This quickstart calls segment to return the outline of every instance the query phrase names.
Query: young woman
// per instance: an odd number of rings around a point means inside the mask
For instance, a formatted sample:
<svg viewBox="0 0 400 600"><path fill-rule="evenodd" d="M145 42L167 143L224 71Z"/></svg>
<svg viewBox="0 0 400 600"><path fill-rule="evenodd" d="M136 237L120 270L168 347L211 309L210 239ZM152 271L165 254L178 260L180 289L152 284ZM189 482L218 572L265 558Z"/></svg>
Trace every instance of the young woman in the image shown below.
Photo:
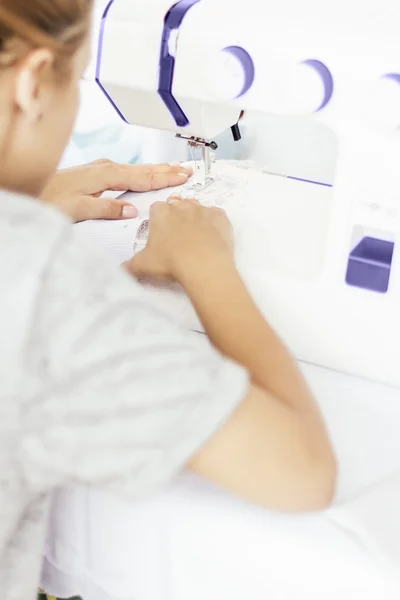
<svg viewBox="0 0 400 600"><path fill-rule="evenodd" d="M0 381L0 588L5 599L33 597L38 581L48 501L53 489L71 483L125 487L133 499L153 492L186 467L253 502L279 510L311 510L325 507L333 496L336 462L317 406L290 356L258 311L234 267L230 225L222 211L201 206L194 201L173 198L152 208L150 237L146 250L119 270L78 238L67 220L53 208L35 199L50 193L49 183L71 132L78 104L78 82L87 62L91 0L0 0L0 308L1 354ZM136 276L177 280L187 291L207 331L211 346L179 328L174 315L151 299L135 280ZM146 173L153 182L167 173L175 179L181 168L159 167ZM103 164L104 173L110 175L113 169Z"/></svg>

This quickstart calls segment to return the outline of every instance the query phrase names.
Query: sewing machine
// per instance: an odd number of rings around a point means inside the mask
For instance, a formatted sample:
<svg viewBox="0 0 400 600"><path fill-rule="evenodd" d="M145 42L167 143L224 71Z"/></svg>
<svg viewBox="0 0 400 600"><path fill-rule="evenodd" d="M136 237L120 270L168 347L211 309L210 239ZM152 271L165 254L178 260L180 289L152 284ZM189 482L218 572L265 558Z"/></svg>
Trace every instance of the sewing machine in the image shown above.
<svg viewBox="0 0 400 600"><path fill-rule="evenodd" d="M197 186L213 183L212 154L214 136L229 128L239 137L237 125L241 109L277 115L311 115L336 135L338 150L333 194L320 193L325 209L323 216L304 200L304 212L296 215L299 229L304 228L304 240L318 227L323 237L310 251L317 259L313 268L298 271L278 265L267 275L265 291L274 299L268 303L268 317L300 360L399 386L400 322L398 304L400 296L400 264L397 237L400 227L400 40L397 29L396 0L368 3L361 12L348 2L339 1L327 6L314 0L306 0L299 5L287 0L274 5L273 10L246 3L246 15L234 4L219 0L182 0L171 6L171 0L111 0L104 11L98 42L96 81L125 122L171 131L203 153L196 163ZM286 235L286 266L302 245L279 224L281 238ZM288 220L293 205L288 203ZM293 185L287 192L293 196Z"/></svg>

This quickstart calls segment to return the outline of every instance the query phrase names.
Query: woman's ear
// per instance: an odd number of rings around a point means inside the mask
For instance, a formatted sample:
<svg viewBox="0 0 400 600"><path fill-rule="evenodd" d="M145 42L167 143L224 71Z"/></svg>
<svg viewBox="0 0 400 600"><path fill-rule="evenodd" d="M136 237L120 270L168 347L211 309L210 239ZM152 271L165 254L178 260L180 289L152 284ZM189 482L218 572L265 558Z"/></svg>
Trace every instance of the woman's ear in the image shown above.
<svg viewBox="0 0 400 600"><path fill-rule="evenodd" d="M45 109L46 101L46 94L48 90L46 83L46 72L48 72L54 60L54 54L49 50L43 49L31 51L21 64L17 71L15 83L15 102L19 109L27 118L32 123L40 120Z"/></svg>

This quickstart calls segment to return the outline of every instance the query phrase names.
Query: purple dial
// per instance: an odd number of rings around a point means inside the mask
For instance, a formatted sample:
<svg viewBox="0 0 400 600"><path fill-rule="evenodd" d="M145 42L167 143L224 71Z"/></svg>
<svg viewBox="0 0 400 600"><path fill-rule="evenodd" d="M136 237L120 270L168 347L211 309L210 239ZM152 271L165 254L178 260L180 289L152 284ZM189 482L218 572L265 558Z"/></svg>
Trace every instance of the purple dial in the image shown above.
<svg viewBox="0 0 400 600"><path fill-rule="evenodd" d="M224 52L234 57L240 64L242 68L244 76L244 81L243 86L240 92L236 95L236 99L246 94L253 84L255 76L255 70L254 63L249 53L243 48L239 46L231 46L224 48Z"/></svg>
<svg viewBox="0 0 400 600"><path fill-rule="evenodd" d="M334 81L332 75L330 71L325 64L318 60L314 59L309 59L302 62L302 64L306 65L312 68L320 77L324 87L324 97L320 106L316 110L315 112L319 112L327 106L331 99L333 95L334 87Z"/></svg>

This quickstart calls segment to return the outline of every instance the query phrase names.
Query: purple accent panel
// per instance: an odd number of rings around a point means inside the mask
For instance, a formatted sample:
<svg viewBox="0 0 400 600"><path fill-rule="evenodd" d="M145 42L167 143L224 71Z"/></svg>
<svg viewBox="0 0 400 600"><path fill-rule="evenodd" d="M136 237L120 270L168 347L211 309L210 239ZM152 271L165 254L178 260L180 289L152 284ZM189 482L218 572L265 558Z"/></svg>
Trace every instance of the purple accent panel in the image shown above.
<svg viewBox="0 0 400 600"><path fill-rule="evenodd" d="M244 72L245 79L244 84L242 89L235 99L239 98L245 94L250 89L253 84L255 76L255 67L252 58L248 52L243 48L239 46L231 46L224 48L224 52L228 53L235 57L240 63Z"/></svg>
<svg viewBox="0 0 400 600"><path fill-rule="evenodd" d="M293 180L322 186L331 188L333 187L332 184L330 184L313 180L310 180L293 176L287 176L287 178Z"/></svg>
<svg viewBox="0 0 400 600"><path fill-rule="evenodd" d="M394 81L400 84L400 74L396 73L391 73L384 75L383 79L389 79Z"/></svg>
<svg viewBox="0 0 400 600"><path fill-rule="evenodd" d="M104 32L106 23L106 19L109 11L115 0L110 0L105 9L102 16L100 27L98 42L98 46L95 78L96 82L102 91L116 111L121 118L124 122L128 123L127 119L124 116L112 99L102 84L100 80L101 70L101 63L103 47Z"/></svg>
<svg viewBox="0 0 400 600"><path fill-rule="evenodd" d="M172 32L179 28L189 9L201 0L179 0L169 11L165 17L161 44L159 64L159 71L158 92L178 127L185 127L189 125L189 121L184 112L174 97L172 91L175 66L175 57L169 53L169 42Z"/></svg>
<svg viewBox="0 0 400 600"><path fill-rule="evenodd" d="M304 60L302 64L308 65L316 71L319 75L324 85L324 90L325 92L323 101L319 107L315 112L318 112L325 108L330 101L332 97L334 89L334 81L332 75L330 71L325 64L318 60L314 59L310 59L308 60Z"/></svg>
<svg viewBox="0 0 400 600"><path fill-rule="evenodd" d="M365 236L351 252L348 261L346 276L346 283L349 285L385 294L388 290L392 261L394 250L394 242L387 241L367 236Z"/></svg>

